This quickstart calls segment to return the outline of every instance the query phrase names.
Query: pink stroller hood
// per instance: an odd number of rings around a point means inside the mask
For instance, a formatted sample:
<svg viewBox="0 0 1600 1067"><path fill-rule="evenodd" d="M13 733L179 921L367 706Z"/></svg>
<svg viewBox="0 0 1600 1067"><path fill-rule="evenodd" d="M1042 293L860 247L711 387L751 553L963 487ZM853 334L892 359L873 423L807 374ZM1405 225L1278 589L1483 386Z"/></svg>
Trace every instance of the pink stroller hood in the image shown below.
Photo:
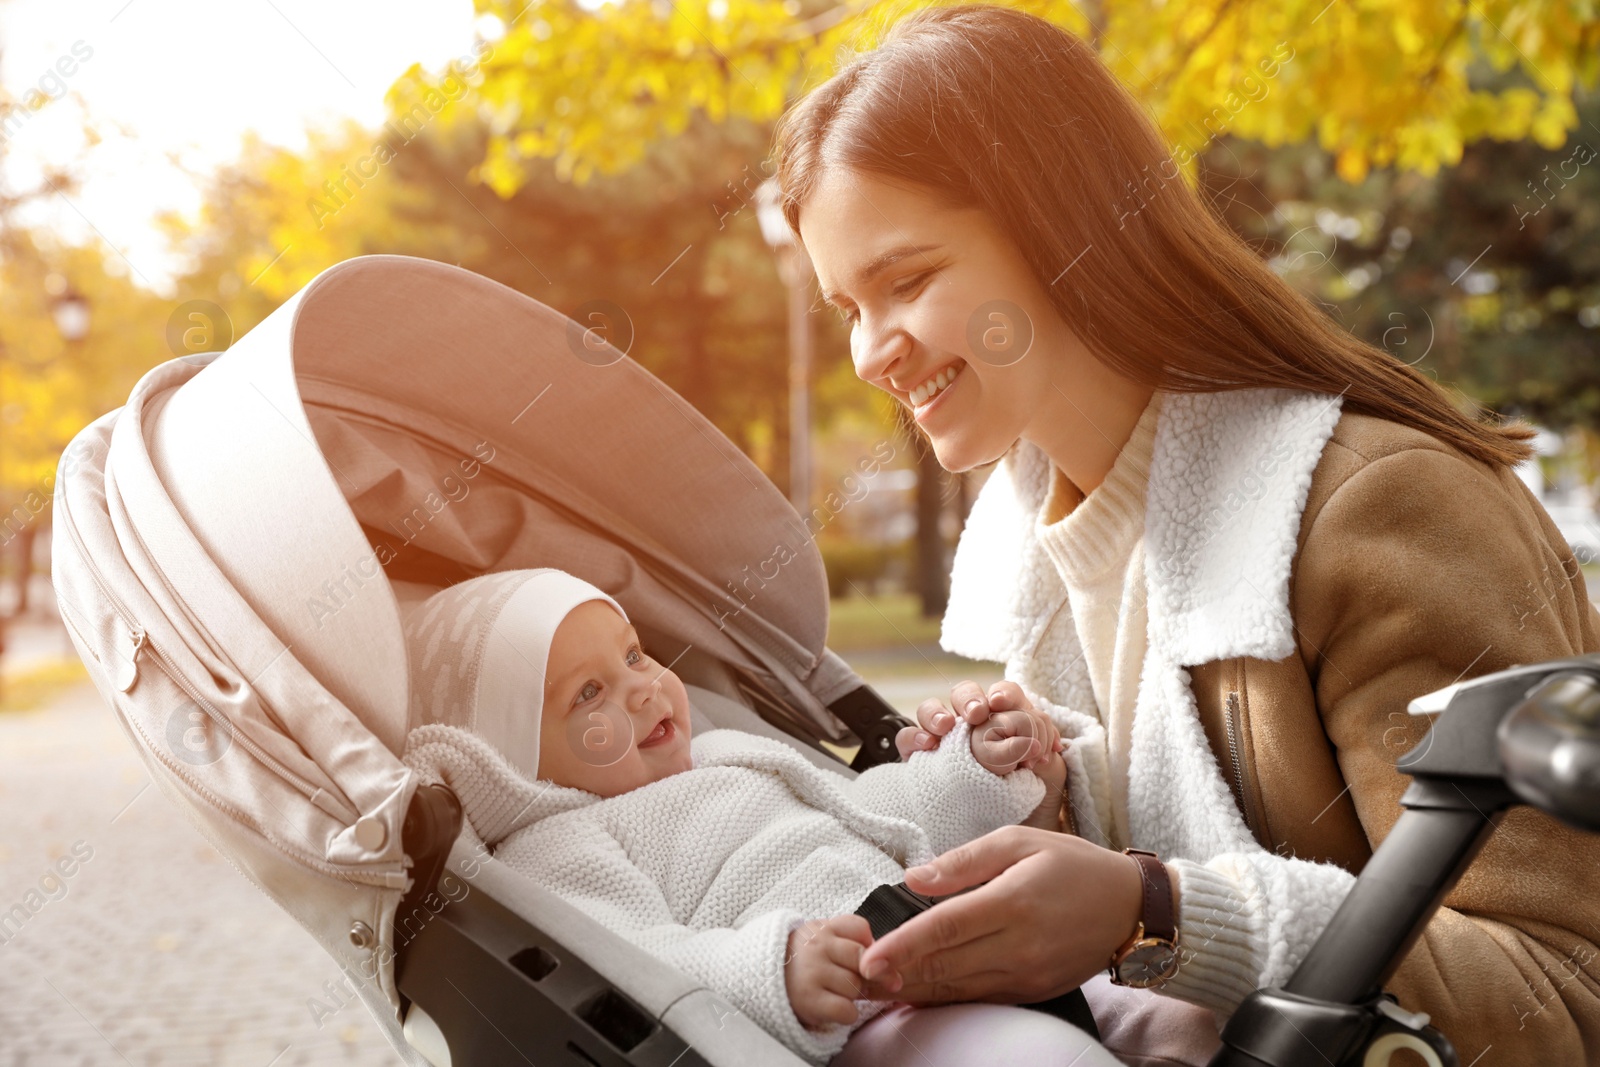
<svg viewBox="0 0 1600 1067"><path fill-rule="evenodd" d="M647 639L799 735L840 741L849 734L826 706L861 682L824 644L828 604L821 560L802 522L761 472L703 417L634 362L541 303L473 273L430 260L377 254L328 268L224 353L175 359L148 372L126 404L83 429L65 452L56 489L53 582L77 649L157 781L210 840L356 973L375 1016L393 1022L399 1002L390 970L393 910L409 880L400 830L415 783L399 758L407 721L407 671L395 577L442 585L484 571L555 565L597 584L624 605Z"/></svg>

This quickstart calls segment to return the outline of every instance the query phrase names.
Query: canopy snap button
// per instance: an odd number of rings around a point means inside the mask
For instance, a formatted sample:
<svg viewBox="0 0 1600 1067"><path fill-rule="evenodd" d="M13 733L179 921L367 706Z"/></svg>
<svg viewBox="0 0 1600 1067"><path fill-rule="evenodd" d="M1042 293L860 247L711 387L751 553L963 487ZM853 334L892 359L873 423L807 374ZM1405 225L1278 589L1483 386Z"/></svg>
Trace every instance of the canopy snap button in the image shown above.
<svg viewBox="0 0 1600 1067"><path fill-rule="evenodd" d="M354 838L357 844L362 848L369 851L376 851L382 848L386 840L387 835L384 825L380 819L374 816L369 815L361 817L354 825Z"/></svg>
<svg viewBox="0 0 1600 1067"><path fill-rule="evenodd" d="M350 940L356 947L365 949L371 947L376 943L373 931L368 925L360 921L355 921L350 928L349 935Z"/></svg>

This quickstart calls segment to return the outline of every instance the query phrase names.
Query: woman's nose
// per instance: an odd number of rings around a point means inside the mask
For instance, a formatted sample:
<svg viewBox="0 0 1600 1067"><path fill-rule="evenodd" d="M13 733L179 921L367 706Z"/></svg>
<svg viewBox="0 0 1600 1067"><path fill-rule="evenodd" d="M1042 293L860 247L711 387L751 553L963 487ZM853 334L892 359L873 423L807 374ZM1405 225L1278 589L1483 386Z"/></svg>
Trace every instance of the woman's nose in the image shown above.
<svg viewBox="0 0 1600 1067"><path fill-rule="evenodd" d="M911 350L911 340L908 334L890 318L873 318L864 314L851 334L852 360L856 373L862 381L888 389L888 381Z"/></svg>

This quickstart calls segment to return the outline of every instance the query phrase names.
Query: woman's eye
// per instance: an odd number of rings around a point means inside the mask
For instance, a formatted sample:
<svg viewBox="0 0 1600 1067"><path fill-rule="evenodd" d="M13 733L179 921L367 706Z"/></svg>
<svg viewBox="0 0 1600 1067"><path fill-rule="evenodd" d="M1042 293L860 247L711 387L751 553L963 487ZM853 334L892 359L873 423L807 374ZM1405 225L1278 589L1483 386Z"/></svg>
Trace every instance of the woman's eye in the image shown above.
<svg viewBox="0 0 1600 1067"><path fill-rule="evenodd" d="M919 287L931 277L933 271L928 271L920 274L911 279L905 284L895 289L894 292L896 296L905 296L911 293L915 289Z"/></svg>
<svg viewBox="0 0 1600 1067"><path fill-rule="evenodd" d="M929 270L910 278L903 284L892 291L895 297L905 297L911 294L931 278L935 271ZM853 307L848 309L842 308L836 309L843 325L853 326L859 318L859 310Z"/></svg>

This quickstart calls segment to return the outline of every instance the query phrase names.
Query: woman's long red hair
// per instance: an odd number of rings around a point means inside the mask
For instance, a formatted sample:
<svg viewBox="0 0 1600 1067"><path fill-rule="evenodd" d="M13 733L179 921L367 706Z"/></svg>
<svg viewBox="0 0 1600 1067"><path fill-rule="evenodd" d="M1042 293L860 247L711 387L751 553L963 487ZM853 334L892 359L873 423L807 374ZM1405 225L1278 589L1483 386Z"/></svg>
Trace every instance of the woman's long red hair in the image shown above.
<svg viewBox="0 0 1600 1067"><path fill-rule="evenodd" d="M824 168L837 167L925 190L954 207L980 207L1010 236L1050 295L1053 306L1097 358L1128 378L1169 391L1200 392L1279 386L1344 396L1343 408L1414 426L1489 464L1513 464L1530 456L1535 429L1523 423L1491 424L1463 411L1434 379L1344 330L1271 269L1182 178L1155 122L1084 41L1058 25L1017 10L986 4L922 8L897 22L881 46L857 58L787 111L778 127L776 158L784 215L797 234L800 212Z"/></svg>

